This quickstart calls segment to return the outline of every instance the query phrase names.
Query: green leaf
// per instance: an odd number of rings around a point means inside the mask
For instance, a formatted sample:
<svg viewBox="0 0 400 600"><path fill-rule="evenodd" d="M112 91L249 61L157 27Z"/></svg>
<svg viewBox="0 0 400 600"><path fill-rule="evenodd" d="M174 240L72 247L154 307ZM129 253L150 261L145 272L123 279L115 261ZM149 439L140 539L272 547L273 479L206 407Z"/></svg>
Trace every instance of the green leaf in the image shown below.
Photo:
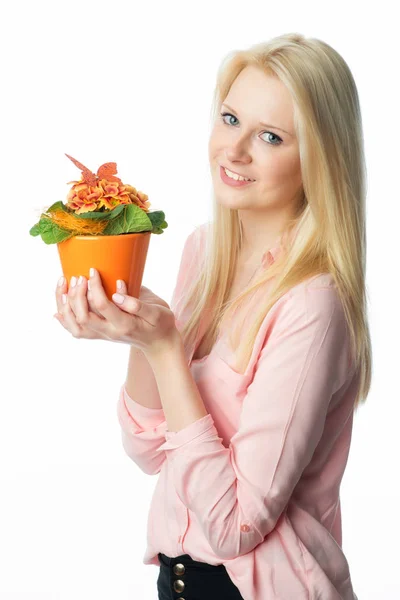
<svg viewBox="0 0 400 600"><path fill-rule="evenodd" d="M153 226L157 227L161 227L161 224L166 221L164 221L165 217L165 213L162 211L155 211L147 213L147 214L153 225Z"/></svg>
<svg viewBox="0 0 400 600"><path fill-rule="evenodd" d="M75 218L84 219L107 220L116 218L123 210L126 205L117 205L114 209L110 210L98 211L94 211L80 214L76 214L76 212L70 209L61 201L58 201L52 205L48 208L46 212L61 210L75 217Z"/></svg>
<svg viewBox="0 0 400 600"><path fill-rule="evenodd" d="M61 228L48 218L41 218L38 224L39 232L41 236L43 241L47 244L59 243L73 236L73 232Z"/></svg>
<svg viewBox="0 0 400 600"><path fill-rule="evenodd" d="M69 213L70 215L72 212L72 211L66 207L62 201L58 201L56 202L48 208L46 212L53 211L55 212L56 210L61 209L65 212Z"/></svg>
<svg viewBox="0 0 400 600"><path fill-rule="evenodd" d="M108 220L109 222L101 235L117 235L125 233L136 233L148 231L155 234L162 234L164 229L168 227L168 223L165 220L165 213L161 211L146 212L135 204L119 205L110 211L86 213L79 215L69 209L60 201L58 201L48 208L47 211L55 211L61 209L79 218L84 218L102 220ZM44 242L48 244L58 243L73 236L73 233L56 225L48 216L42 214L40 221L31 228L29 233L33 236L41 235Z"/></svg>
<svg viewBox="0 0 400 600"><path fill-rule="evenodd" d="M161 226L155 225L153 228L152 233L158 234L162 234L164 229L168 227L168 225L166 221L164 221L159 225Z"/></svg>
<svg viewBox="0 0 400 600"><path fill-rule="evenodd" d="M113 209L108 213L106 218L110 219L114 219L115 218L122 212L123 212L126 205L119 205Z"/></svg>
<svg viewBox="0 0 400 600"><path fill-rule="evenodd" d="M121 205L123 204L117 206L111 210L99 211L95 211L79 214L73 213L74 216L78 218L90 219L101 220L111 220L116 218L124 209L127 205Z"/></svg>
<svg viewBox="0 0 400 600"><path fill-rule="evenodd" d="M41 233L41 224L40 226L41 221L45 219L48 221L51 218L46 215L46 213L42 213L40 216L40 220L29 230L29 233L34 236L40 235ZM58 200L58 201L51 205L47 210L48 211L54 211L61 209L65 211L63 212L70 212L67 208L61 201L62 200Z"/></svg>
<svg viewBox="0 0 400 600"><path fill-rule="evenodd" d="M39 223L37 223L29 230L30 235L35 236L41 235L40 234L40 230Z"/></svg>
<svg viewBox="0 0 400 600"><path fill-rule="evenodd" d="M109 222L101 235L117 235L125 233L135 233L147 231L152 231L152 222L148 217L146 212L135 204L124 205L124 211L116 218Z"/></svg>
<svg viewBox="0 0 400 600"><path fill-rule="evenodd" d="M147 213L147 214L152 223L153 226L152 233L159 234L163 233L163 229L167 228L168 224L165 220L165 213L162 211L154 211Z"/></svg>

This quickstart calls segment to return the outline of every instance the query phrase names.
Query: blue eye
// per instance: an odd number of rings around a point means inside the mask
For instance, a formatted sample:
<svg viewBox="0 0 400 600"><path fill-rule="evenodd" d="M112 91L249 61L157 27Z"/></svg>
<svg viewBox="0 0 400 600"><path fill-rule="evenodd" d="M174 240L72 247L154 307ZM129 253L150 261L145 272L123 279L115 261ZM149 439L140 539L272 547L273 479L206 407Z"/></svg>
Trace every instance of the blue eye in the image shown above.
<svg viewBox="0 0 400 600"><path fill-rule="evenodd" d="M279 141L276 143L272 143L268 142L270 146L271 145L276 145L276 146L281 144L283 140L277 135L272 132L269 131L263 132L273 136L274 137ZM231 123L227 123L224 119L225 115L226 116L232 117L237 120L235 116L230 113L226 112L222 113L221 114L221 119L223 123L224 124L228 126L232 124Z"/></svg>

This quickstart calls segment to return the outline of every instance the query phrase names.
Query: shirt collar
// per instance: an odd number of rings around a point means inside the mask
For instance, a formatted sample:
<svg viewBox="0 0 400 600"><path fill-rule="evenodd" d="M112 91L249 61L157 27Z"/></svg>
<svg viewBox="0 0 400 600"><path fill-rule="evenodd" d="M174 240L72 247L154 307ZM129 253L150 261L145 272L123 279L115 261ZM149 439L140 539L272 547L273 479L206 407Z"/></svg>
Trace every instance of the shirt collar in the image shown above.
<svg viewBox="0 0 400 600"><path fill-rule="evenodd" d="M267 267L271 265L275 261L282 250L283 235L279 235L275 240L271 248L264 253L261 260L263 267Z"/></svg>
<svg viewBox="0 0 400 600"><path fill-rule="evenodd" d="M286 232L278 236L275 240L271 248L264 253L261 260L263 267L267 267L271 265L275 261L282 251L283 249L284 242L291 244L295 237L297 232L294 228L290 233Z"/></svg>

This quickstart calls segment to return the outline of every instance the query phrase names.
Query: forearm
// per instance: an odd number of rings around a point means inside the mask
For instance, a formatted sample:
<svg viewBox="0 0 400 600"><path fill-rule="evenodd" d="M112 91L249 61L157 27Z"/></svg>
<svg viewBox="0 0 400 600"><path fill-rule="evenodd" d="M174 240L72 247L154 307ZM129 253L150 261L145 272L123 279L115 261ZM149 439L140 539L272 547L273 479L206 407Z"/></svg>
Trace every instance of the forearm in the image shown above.
<svg viewBox="0 0 400 600"><path fill-rule="evenodd" d="M154 374L162 406L164 410L168 431L176 432L208 414L191 372L188 366L181 335L177 332L175 338L156 351L145 353Z"/></svg>
<svg viewBox="0 0 400 600"><path fill-rule="evenodd" d="M127 391L130 397L136 402L149 408L157 409L162 408L158 386L152 368L143 352L135 346L131 346L130 351L128 367L125 385Z"/></svg>

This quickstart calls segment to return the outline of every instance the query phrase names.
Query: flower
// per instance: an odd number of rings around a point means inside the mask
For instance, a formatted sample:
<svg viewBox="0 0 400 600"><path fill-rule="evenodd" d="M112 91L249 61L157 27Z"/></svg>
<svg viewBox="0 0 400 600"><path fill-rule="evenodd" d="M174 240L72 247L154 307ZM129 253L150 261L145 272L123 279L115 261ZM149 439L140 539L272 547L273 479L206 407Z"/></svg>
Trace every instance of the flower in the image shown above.
<svg viewBox="0 0 400 600"><path fill-rule="evenodd" d="M126 190L132 202L136 204L147 213L150 207L150 203L148 200L148 195L136 190L137 189L130 185L125 185Z"/></svg>
<svg viewBox="0 0 400 600"><path fill-rule="evenodd" d="M66 155L81 171L81 179L68 182L72 186L67 195L66 202L57 201L41 214L39 221L30 230L30 234L34 236L41 235L43 240L48 244L61 242L77 235L118 235L129 233L151 232L159 235L168 225L163 211L150 211L150 203L147 195L128 184L124 184L117 175L117 164L113 162L104 163L94 173L67 153Z"/></svg>
<svg viewBox="0 0 400 600"><path fill-rule="evenodd" d="M98 211L104 207L105 210L111 210L117 206L123 204L135 204L148 213L150 205L147 195L137 190L132 186L104 179L99 180L95 186L90 185L82 179L78 181L72 181L67 184L73 184L67 196L66 206L77 214L87 213L94 211Z"/></svg>

